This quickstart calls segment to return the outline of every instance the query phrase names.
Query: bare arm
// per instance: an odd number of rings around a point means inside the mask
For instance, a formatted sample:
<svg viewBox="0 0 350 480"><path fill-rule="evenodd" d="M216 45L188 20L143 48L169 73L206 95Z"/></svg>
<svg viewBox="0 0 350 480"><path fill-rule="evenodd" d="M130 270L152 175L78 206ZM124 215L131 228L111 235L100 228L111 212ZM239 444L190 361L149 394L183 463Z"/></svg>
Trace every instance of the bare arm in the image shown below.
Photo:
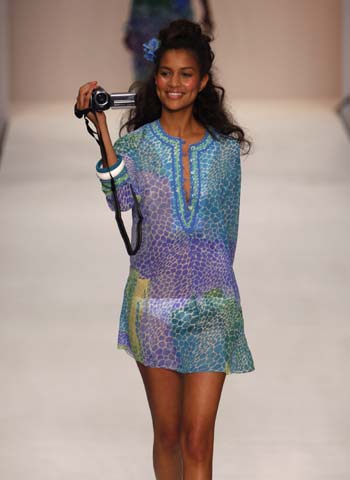
<svg viewBox="0 0 350 480"><path fill-rule="evenodd" d="M201 5L203 9L203 16L201 21L208 33L211 34L213 33L214 25L210 8L209 4L209 0L201 0Z"/></svg>
<svg viewBox="0 0 350 480"><path fill-rule="evenodd" d="M107 124L106 116L104 112L95 112L95 114L90 111L87 115L88 119L93 122L97 130L102 138L103 143L105 147L108 165L110 167L116 163L117 159L116 154L113 148ZM83 110L89 107L90 100L93 90L98 86L96 81L92 81L94 82L89 82L80 87L76 101L77 107L79 110ZM103 158L103 167L107 169L107 164Z"/></svg>
<svg viewBox="0 0 350 480"><path fill-rule="evenodd" d="M114 165L117 161L117 157L111 141L110 134L108 128L106 119L99 119L99 121L98 130L102 139L103 143L104 144L106 153L108 165L110 167ZM107 168L107 165L104 159L102 159L102 163L104 168Z"/></svg>
<svg viewBox="0 0 350 480"><path fill-rule="evenodd" d="M107 163L104 158L99 160L96 165L96 173L101 183L102 190L106 196L107 202L111 210L115 211L115 200L112 185L114 185L121 211L125 211L134 207L134 198L132 190L132 183L124 160L125 156L117 154L112 144L109 132L105 113L103 112L88 112L87 117L95 126L106 150ZM93 89L97 87L97 81L89 82L80 87L76 102L78 110L83 110L89 107L90 100ZM141 198L140 194L137 193L140 200Z"/></svg>

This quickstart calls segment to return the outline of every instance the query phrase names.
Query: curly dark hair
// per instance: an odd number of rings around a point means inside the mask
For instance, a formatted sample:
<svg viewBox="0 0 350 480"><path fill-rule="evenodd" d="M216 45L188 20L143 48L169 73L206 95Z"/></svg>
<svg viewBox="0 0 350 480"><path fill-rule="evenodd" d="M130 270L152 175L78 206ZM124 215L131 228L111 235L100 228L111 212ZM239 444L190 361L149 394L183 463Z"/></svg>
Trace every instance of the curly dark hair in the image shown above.
<svg viewBox="0 0 350 480"><path fill-rule="evenodd" d="M120 126L119 136L124 128L129 132L135 130L145 124L153 121L161 117L162 105L158 97L154 80L154 76L158 71L163 54L170 49L184 49L189 50L195 55L199 66L201 79L207 73L209 78L205 88L199 92L193 106L193 115L197 121L205 127L212 136L217 138L213 129L224 135L229 135L238 140L243 154L249 153L252 142L246 138L244 131L235 121L232 115L227 109L224 102L225 88L214 83L213 77L212 66L215 56L209 44L213 39L213 37L203 33L200 24L186 19L179 19L171 22L167 27L160 30L158 37L161 46L155 51L154 68L148 78L138 90L135 99L135 108L130 110L128 120Z"/></svg>

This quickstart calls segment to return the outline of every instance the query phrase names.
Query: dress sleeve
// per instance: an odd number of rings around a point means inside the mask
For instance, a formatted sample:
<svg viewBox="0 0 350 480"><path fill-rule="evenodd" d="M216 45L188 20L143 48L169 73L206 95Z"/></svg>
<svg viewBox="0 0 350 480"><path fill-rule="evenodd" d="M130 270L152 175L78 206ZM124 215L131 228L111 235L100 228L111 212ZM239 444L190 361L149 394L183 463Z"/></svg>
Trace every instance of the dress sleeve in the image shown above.
<svg viewBox="0 0 350 480"><path fill-rule="evenodd" d="M233 154L234 162L233 166L234 170L234 182L233 197L235 205L234 213L235 237L238 233L239 223L240 208L241 192L241 158L240 147L239 143L235 140Z"/></svg>
<svg viewBox="0 0 350 480"><path fill-rule="evenodd" d="M141 197L136 180L136 172L134 163L130 155L125 153L119 153L116 151L117 161L109 168L103 168L102 159L99 160L96 165L96 174L100 181L102 190L106 197L107 203L109 207L112 211L115 211L115 202L111 186L113 181L115 186L117 198L120 205L121 211L126 211L134 207L135 202L132 193L131 187L132 187L138 200L140 201ZM114 145L114 149L116 149L117 141Z"/></svg>
<svg viewBox="0 0 350 480"><path fill-rule="evenodd" d="M230 140L230 172L227 172L227 180L225 190L228 194L230 198L226 200L227 205L229 205L230 212L229 231L229 235L232 252L232 259L234 259L238 237L240 212L241 192L241 176L242 172L241 167L241 159L240 146L237 140Z"/></svg>

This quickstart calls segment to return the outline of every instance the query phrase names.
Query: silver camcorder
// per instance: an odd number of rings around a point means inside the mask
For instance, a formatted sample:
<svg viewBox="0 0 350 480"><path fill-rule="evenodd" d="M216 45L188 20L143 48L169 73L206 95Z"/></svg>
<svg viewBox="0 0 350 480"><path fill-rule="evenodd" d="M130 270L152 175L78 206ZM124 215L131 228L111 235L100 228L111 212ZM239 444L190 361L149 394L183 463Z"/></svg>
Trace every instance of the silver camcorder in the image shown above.
<svg viewBox="0 0 350 480"><path fill-rule="evenodd" d="M135 98L137 91L141 86L141 82L134 82L130 87L128 92L124 93L113 93L109 94L104 88L100 86L92 91L89 108L94 111L102 111L106 110L110 108L119 108L123 109L135 107Z"/></svg>

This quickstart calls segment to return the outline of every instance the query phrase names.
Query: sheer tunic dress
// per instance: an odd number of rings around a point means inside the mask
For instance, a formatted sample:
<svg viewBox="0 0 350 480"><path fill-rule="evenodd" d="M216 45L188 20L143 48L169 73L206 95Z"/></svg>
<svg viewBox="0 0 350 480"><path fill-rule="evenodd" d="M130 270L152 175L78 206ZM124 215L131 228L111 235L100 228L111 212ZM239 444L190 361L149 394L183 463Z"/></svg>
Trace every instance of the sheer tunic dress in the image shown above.
<svg viewBox="0 0 350 480"><path fill-rule="evenodd" d="M216 131L214 137L208 130L200 141L189 145L185 159L184 139L166 134L158 119L119 138L114 144L117 160L110 168L122 212L132 209L131 243L135 246L137 214L131 190L131 185L139 201L143 217L141 246L137 253L130 257L130 268L124 289L117 336L117 349L123 349L136 360L147 366L165 368L184 373L207 371L221 371L227 374L249 372L255 369L252 355L246 338L239 290L233 268L237 239L239 218L241 179L240 147L237 140ZM104 168L101 159L96 163L96 173L110 209L115 210L109 170Z"/></svg>

